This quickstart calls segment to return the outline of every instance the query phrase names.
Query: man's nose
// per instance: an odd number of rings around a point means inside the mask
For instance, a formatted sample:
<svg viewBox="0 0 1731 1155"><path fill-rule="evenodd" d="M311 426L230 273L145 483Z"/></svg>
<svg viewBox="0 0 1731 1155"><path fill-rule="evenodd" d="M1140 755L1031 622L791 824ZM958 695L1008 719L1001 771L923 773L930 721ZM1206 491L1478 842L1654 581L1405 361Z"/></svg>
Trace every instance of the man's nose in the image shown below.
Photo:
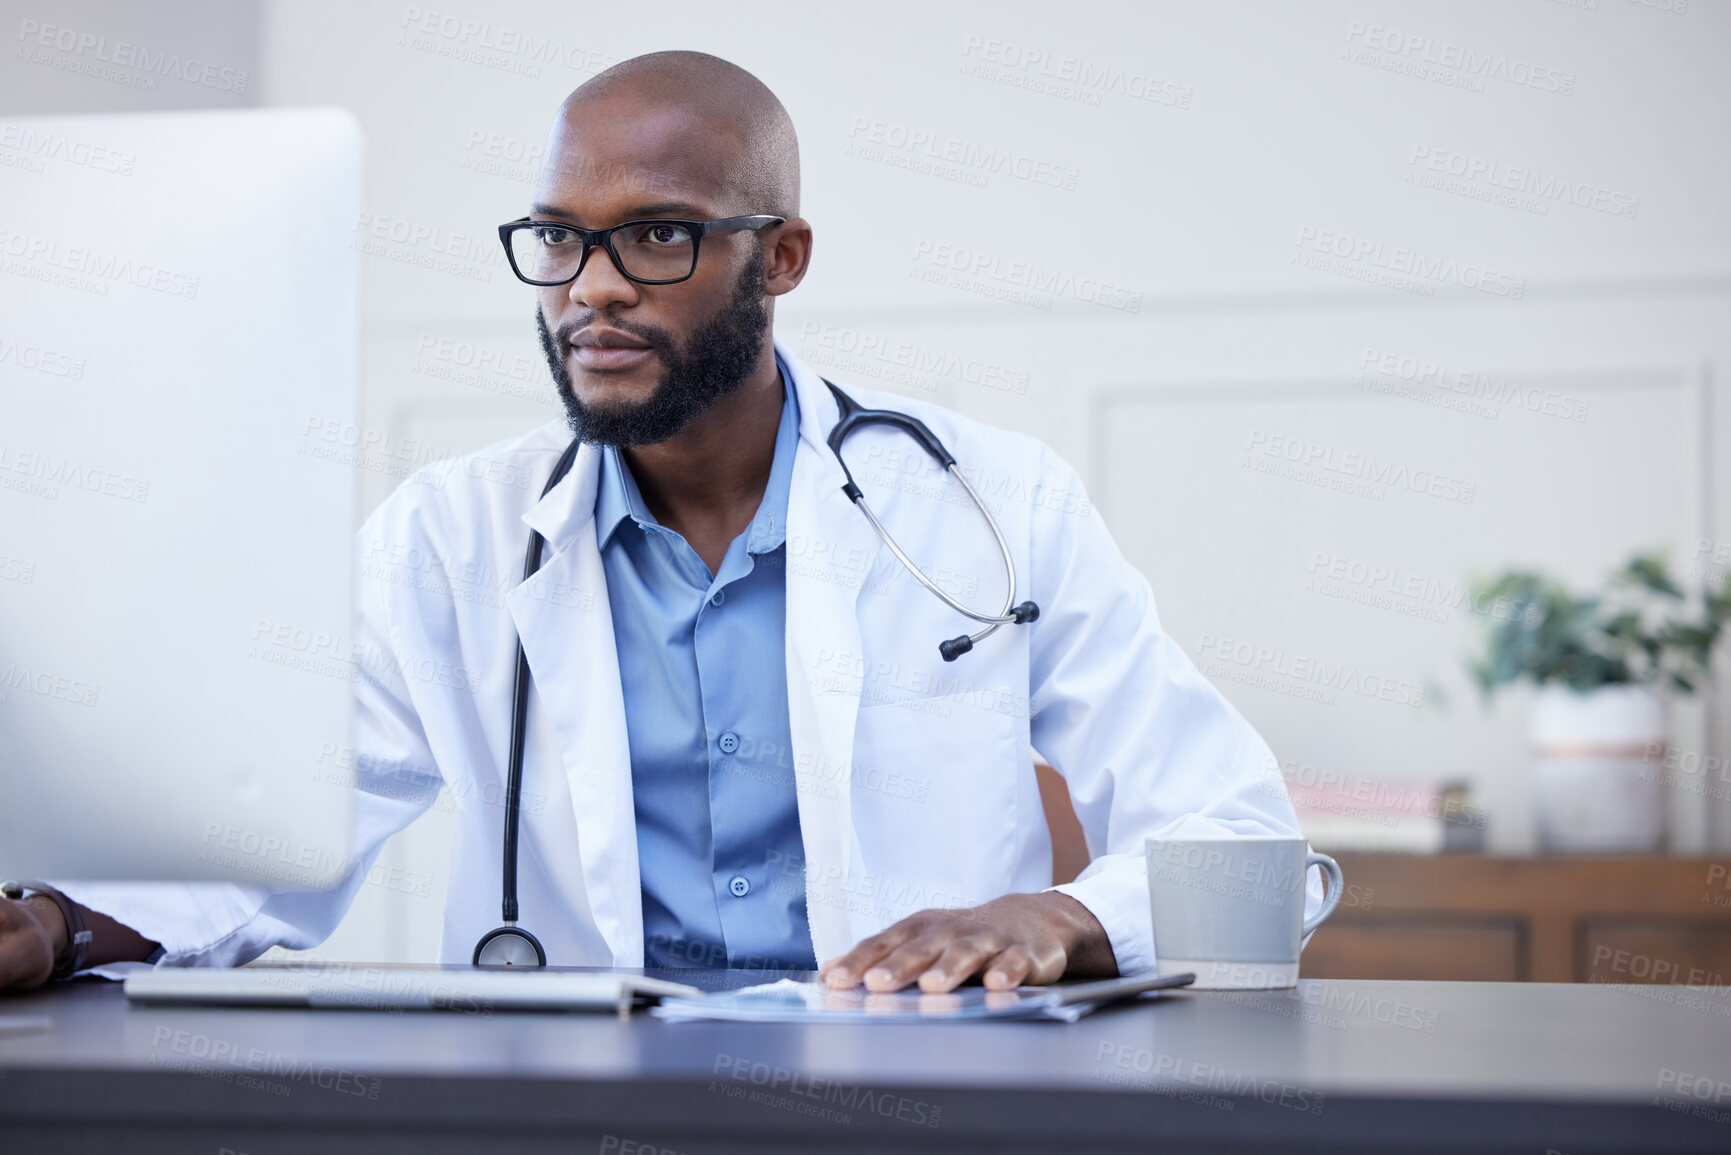
<svg viewBox="0 0 1731 1155"><path fill-rule="evenodd" d="M579 274L568 286L568 298L572 304L600 311L610 306L635 304L637 297L637 285L622 274L604 246L597 245L590 248Z"/></svg>

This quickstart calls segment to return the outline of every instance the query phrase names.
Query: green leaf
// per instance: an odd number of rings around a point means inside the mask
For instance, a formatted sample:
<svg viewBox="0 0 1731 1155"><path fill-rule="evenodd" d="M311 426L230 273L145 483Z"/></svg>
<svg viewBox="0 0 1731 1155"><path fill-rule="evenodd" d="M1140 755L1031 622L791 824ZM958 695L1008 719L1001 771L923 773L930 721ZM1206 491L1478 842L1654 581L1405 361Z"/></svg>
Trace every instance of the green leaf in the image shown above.
<svg viewBox="0 0 1731 1155"><path fill-rule="evenodd" d="M1670 577L1667 564L1662 554L1637 555L1628 562L1620 576L1664 597L1679 600L1684 597L1684 593Z"/></svg>
<svg viewBox="0 0 1731 1155"><path fill-rule="evenodd" d="M1476 601L1503 599L1513 613L1482 623L1483 650L1468 666L1486 699L1497 687L1524 679L1540 685L1557 682L1585 691L1604 685L1653 682L1691 694L1710 667L1712 653L1731 621L1731 573L1716 588L1702 587L1699 616L1689 611L1692 600L1671 576L1662 552L1638 553L1609 575L1603 592L1576 597L1563 584L1532 570L1509 570L1493 578L1474 575L1468 583Z"/></svg>

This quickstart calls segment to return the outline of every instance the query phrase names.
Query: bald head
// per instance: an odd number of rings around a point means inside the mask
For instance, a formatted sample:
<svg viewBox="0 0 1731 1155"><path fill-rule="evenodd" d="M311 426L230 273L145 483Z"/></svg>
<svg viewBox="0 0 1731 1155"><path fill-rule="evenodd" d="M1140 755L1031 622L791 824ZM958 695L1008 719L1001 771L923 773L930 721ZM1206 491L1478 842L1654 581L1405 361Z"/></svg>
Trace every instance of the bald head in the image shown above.
<svg viewBox="0 0 1731 1155"><path fill-rule="evenodd" d="M632 58L602 72L572 92L561 105L548 150L550 174L633 179L647 191L704 193L719 200L722 216L767 213L791 219L799 215L799 161L797 139L791 119L777 97L750 72L717 57L693 51L665 51Z"/></svg>
<svg viewBox="0 0 1731 1155"><path fill-rule="evenodd" d="M791 120L777 98L756 78L729 62L696 52L662 52L626 61L583 84L564 101L553 126L527 228L510 234L562 252L571 280L539 287L538 326L551 372L579 438L637 448L675 439L694 421L716 430L752 414L773 429L782 401L782 384L770 338L774 300L801 284L812 252L812 228L799 215L798 148ZM633 263L657 251L680 259L665 280ZM599 260L591 241L563 226L605 231L613 238ZM694 231L678 225L691 220L721 227ZM737 430L714 443L735 445Z"/></svg>

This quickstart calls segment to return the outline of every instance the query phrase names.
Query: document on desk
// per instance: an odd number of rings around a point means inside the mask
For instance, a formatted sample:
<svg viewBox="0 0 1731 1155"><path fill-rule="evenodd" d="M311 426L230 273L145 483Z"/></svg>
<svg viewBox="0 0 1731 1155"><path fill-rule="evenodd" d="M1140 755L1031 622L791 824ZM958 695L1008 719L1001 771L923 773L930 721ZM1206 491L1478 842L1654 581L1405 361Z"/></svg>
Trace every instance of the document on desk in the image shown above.
<svg viewBox="0 0 1731 1155"><path fill-rule="evenodd" d="M650 1013L669 1021L924 1023L949 1021L1034 1020L1073 1022L1106 1003L1189 984L1195 976L1187 973L998 991L972 986L941 994L929 994L915 990L873 994L860 988L834 990L819 981L803 982L785 979L772 983L692 997L666 997Z"/></svg>

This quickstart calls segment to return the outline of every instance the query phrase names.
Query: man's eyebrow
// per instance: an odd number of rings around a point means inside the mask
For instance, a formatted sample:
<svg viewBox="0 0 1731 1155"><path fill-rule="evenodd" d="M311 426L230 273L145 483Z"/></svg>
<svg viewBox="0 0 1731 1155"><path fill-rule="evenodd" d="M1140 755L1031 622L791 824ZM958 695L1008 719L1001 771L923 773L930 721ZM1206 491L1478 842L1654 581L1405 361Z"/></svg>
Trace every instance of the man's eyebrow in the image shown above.
<svg viewBox="0 0 1731 1155"><path fill-rule="evenodd" d="M633 206L620 220L624 221L672 215L687 219L707 219L707 211L686 202L673 201ZM531 210L532 215L559 217L575 221L577 215L553 206L534 203Z"/></svg>

